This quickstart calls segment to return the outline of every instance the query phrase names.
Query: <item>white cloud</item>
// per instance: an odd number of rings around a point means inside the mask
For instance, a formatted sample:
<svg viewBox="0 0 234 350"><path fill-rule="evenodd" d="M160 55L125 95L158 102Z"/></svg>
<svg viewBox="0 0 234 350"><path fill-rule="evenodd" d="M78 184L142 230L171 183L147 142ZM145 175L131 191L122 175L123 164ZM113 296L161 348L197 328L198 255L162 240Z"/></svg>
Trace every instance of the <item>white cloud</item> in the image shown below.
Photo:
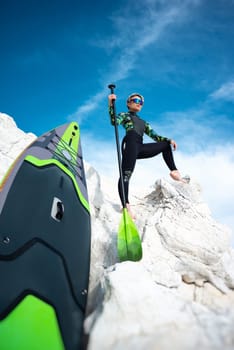
<svg viewBox="0 0 234 350"><path fill-rule="evenodd" d="M184 171L188 171L191 175L194 178L201 184L203 197L208 204L213 216L220 222L230 226L233 234L233 244L234 242L234 204L233 200L234 196L234 156L233 158L234 150L234 144L229 144L217 145L212 149L208 149L204 151L189 155L180 154L178 161Z"/></svg>
<svg viewBox="0 0 234 350"><path fill-rule="evenodd" d="M68 120L70 121L77 120L79 124L81 124L86 115L95 110L99 104L100 101L105 97L106 97L106 89L103 89L103 90L99 92L95 95L85 101L83 105L79 106L76 111L67 117Z"/></svg>
<svg viewBox="0 0 234 350"><path fill-rule="evenodd" d="M211 98L215 100L222 100L232 102L234 102L234 82L232 81L225 83L219 88L210 95L210 99Z"/></svg>
<svg viewBox="0 0 234 350"><path fill-rule="evenodd" d="M196 6L199 2L195 0L190 2L189 7L187 1L174 1L169 4L164 1L159 2L154 0L145 0L144 5L131 1L126 2L126 6L113 15L111 19L112 23L112 29L114 33L113 37L108 36L100 41L95 40L96 45L114 53L110 60L111 64L101 79L105 88L95 94L85 101L83 105L79 106L76 111L72 115L68 116L68 120L77 119L81 123L88 114L95 109L98 104L106 95L106 85L110 82L117 82L129 77L131 71L134 69L136 62L140 57L140 53L153 44L165 33L166 29L174 26L186 19L192 5Z"/></svg>

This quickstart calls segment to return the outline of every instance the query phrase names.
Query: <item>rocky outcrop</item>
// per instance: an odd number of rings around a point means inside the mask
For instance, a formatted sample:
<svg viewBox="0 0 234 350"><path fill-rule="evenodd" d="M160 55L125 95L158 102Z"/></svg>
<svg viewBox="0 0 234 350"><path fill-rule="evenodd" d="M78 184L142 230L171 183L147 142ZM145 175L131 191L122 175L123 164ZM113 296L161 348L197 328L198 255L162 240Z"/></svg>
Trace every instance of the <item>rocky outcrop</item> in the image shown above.
<svg viewBox="0 0 234 350"><path fill-rule="evenodd" d="M92 211L92 258L88 315L85 324L86 332L90 334L88 350L137 349L163 350L176 349L180 350L197 349L234 349L234 337L233 333L234 323L234 255L230 243L230 232L212 218L209 209L202 199L200 186L196 183L184 184L174 182L170 183L163 179L156 181L154 190L145 197L136 199L133 207L137 215L136 224L142 239L143 249L143 259L139 262L127 262L119 263L116 253L116 237L121 213L117 198L110 200L110 194L105 192L105 180L102 181L94 169L88 168L87 179L90 191L90 200Z"/></svg>
<svg viewBox="0 0 234 350"><path fill-rule="evenodd" d="M0 179L2 178L5 172L9 167L14 160L25 147L35 140L36 136L31 133L26 133L19 129L16 124L13 118L4 113L0 113Z"/></svg>
<svg viewBox="0 0 234 350"><path fill-rule="evenodd" d="M85 163L92 223L92 243L89 293L85 331L89 338L88 350L198 350L234 350L234 252L231 246L229 230L214 220L207 205L202 199L201 186L192 180L190 184L185 184L158 179L153 188L145 195L137 189L134 197L133 208L137 216L136 225L142 240L143 256L141 262L119 262L116 249L118 227L121 216L121 209L114 183L100 176L92 166ZM26 134L18 128L12 118L0 112L0 179L17 155L36 137L32 134Z"/></svg>

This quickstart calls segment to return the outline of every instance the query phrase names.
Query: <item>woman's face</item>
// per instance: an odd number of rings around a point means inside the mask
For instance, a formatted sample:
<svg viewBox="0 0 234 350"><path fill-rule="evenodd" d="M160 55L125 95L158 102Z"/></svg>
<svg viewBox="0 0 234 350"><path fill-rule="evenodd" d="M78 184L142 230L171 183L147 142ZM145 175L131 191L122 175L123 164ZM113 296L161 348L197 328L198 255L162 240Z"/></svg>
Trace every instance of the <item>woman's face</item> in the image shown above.
<svg viewBox="0 0 234 350"><path fill-rule="evenodd" d="M143 105L143 102L141 98L137 95L133 96L132 96L130 100L127 104L129 111L135 112L139 112L141 109Z"/></svg>

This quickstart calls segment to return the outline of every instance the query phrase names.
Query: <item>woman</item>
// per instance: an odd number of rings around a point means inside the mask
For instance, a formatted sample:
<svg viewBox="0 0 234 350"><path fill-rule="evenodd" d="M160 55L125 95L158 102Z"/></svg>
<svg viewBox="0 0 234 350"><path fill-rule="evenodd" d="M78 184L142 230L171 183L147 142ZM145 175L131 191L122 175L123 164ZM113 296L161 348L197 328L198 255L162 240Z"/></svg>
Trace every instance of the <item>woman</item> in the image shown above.
<svg viewBox="0 0 234 350"><path fill-rule="evenodd" d="M141 111L144 101L143 96L137 93L132 93L127 100L127 104L128 112L120 113L116 116L116 121L117 125L121 124L126 130L126 134L122 142L122 167L124 187L124 192L128 213L134 218L133 214L130 207L128 195L130 178L134 170L137 159L143 159L153 157L161 153L166 164L170 170L170 175L175 181L188 182L182 178L176 167L173 156L172 149L176 150L177 146L175 141L166 137L160 136L153 130L150 124L140 118L137 113ZM117 99L115 94L111 94L108 96L109 104L109 112L112 126L115 122L113 103L113 101ZM156 142L143 144L143 138L144 132ZM118 189L122 205L124 205L123 197L121 189L121 183L119 178Z"/></svg>

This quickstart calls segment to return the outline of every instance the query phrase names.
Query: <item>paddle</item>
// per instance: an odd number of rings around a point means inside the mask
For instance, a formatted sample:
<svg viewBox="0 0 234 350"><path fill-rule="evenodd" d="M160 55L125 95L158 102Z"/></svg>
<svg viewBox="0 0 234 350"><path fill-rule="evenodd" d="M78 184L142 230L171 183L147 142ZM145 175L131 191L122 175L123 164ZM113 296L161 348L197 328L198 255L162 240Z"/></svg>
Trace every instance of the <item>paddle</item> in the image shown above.
<svg viewBox="0 0 234 350"><path fill-rule="evenodd" d="M138 231L132 219L127 210L126 205L126 200L124 190L124 185L122 169L121 164L121 159L119 139L118 130L116 119L116 115L115 100L112 100L112 103L114 115L114 123L116 144L118 160L119 171L120 177L120 189L122 193L123 203L123 207L121 220L119 226L118 234L117 239L117 246L118 254L120 261L124 261L128 260L135 261L139 261L142 257L142 249L141 242ZM107 86L111 90L111 94L114 94L115 84L111 84Z"/></svg>

